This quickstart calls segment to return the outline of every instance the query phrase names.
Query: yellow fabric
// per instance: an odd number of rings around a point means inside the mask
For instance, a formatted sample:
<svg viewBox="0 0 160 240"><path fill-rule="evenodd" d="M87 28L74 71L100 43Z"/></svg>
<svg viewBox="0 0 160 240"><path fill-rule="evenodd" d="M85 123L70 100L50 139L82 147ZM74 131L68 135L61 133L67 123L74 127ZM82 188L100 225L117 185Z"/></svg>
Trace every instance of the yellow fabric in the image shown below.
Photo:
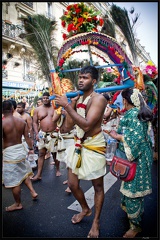
<svg viewBox="0 0 160 240"><path fill-rule="evenodd" d="M94 151L101 154L105 154L106 148L107 147L97 147L89 145L88 146L84 144L82 144L84 148L85 147L87 149Z"/></svg>
<svg viewBox="0 0 160 240"><path fill-rule="evenodd" d="M105 149L105 140L102 132L100 132L100 133L93 137L89 137L83 142L81 150L81 160L81 164L79 168L77 168L77 161L80 160L79 158L79 154L75 151L75 145L69 146L66 150L67 156L67 167L71 168L73 173L77 175L79 179L89 180L96 179L106 174L106 168Z"/></svg>

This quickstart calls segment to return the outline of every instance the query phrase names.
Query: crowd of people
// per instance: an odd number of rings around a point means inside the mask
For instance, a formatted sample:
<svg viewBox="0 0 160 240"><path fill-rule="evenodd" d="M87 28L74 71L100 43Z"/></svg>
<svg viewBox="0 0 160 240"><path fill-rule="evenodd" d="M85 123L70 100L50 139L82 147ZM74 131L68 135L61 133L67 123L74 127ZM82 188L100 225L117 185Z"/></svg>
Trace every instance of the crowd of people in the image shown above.
<svg viewBox="0 0 160 240"><path fill-rule="evenodd" d="M65 162L68 174L68 178L64 183L68 184L66 192L72 193L83 209L80 213L74 215L71 220L74 225L81 222L83 218L92 214L92 210L89 207L82 189L80 186L80 180L91 180L95 192L94 199L94 216L91 228L88 234L87 238L95 238L99 237L100 225L100 217L104 199L104 184L103 179L106 173L106 152L107 140L109 136L118 141L116 155L138 163L135 178L130 182L122 182L120 189L122 194L121 207L126 212L130 225L129 230L124 234L123 238L133 238L142 230L141 225L141 218L144 211L144 196L152 193L151 170L153 158L153 147L149 132L153 118L153 114L147 105L138 89L126 89L121 91L125 112L117 111L109 105L110 98L109 94L99 94L94 91L94 87L98 80L98 70L92 66L86 66L80 70L78 80L78 89L83 91L83 96L72 97L70 103L65 95L61 96L55 94L55 103L61 110L54 109L49 98L49 92L44 92L42 98L37 100L37 105L31 115L26 112L26 106L23 101L17 103L13 100L7 100L3 101L2 108L3 118L2 122L3 134L3 183L6 188L11 188L15 201L13 205L6 207L6 211L12 211L22 209L20 190L20 186L23 181L29 189L32 197L35 200L38 196L33 187L32 182L41 180L43 176L43 168L46 154L52 154L53 158L53 164L55 164L57 177L61 177L60 166L60 162ZM38 148L38 157L36 173L35 176L32 170L25 156L35 153L35 144ZM19 174L13 175L8 173L12 170ZM126 131L121 133L124 126Z"/></svg>

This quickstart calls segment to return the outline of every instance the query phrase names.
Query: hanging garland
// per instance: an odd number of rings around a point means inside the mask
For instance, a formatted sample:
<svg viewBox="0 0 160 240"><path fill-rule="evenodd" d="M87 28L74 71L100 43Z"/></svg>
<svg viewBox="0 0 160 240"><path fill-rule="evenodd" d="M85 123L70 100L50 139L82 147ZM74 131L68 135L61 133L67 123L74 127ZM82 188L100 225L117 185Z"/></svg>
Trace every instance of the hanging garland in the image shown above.
<svg viewBox="0 0 160 240"><path fill-rule="evenodd" d="M90 45L99 47L100 50L104 52L109 53L111 57L115 59L113 60L116 61L118 63L122 63L124 68L127 70L128 70L128 65L123 56L116 51L114 47L108 46L105 44L100 40L94 41L96 40L87 39L87 40L79 42L74 42L76 43L72 44L70 48L63 54L58 63L58 65L56 68L56 72L58 72L59 76L59 77L63 77L63 75L61 71L63 70L63 66L68 58L75 53L82 52L88 52L88 50L83 50L71 51L75 48L79 46L82 46L82 49L84 45ZM103 57L95 52L91 51L92 54L96 55L100 58L105 62L108 63L108 61ZM135 78L135 77L131 75L129 71L127 71L127 73L133 81Z"/></svg>

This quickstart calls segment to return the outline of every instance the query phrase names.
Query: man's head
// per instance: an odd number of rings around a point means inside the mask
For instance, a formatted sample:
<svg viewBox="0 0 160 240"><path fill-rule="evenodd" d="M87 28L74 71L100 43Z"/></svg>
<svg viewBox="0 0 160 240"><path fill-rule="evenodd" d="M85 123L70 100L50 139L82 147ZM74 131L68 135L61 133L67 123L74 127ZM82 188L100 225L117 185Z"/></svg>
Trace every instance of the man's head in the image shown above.
<svg viewBox="0 0 160 240"><path fill-rule="evenodd" d="M80 74L88 74L89 73L90 74L92 79L96 79L97 82L98 80L98 76L99 76L97 68L96 68L93 66L87 66L83 67L80 71Z"/></svg>
<svg viewBox="0 0 160 240"><path fill-rule="evenodd" d="M13 108L12 102L10 100L6 100L2 102L2 113L4 114L9 113L13 113L14 109Z"/></svg>
<svg viewBox="0 0 160 240"><path fill-rule="evenodd" d="M21 114L25 112L25 103L24 102L20 102L18 103L17 104L17 112Z"/></svg>
<svg viewBox="0 0 160 240"><path fill-rule="evenodd" d="M17 104L15 100L11 99L9 100L13 103L12 104L15 111L17 107Z"/></svg>
<svg viewBox="0 0 160 240"><path fill-rule="evenodd" d="M43 104L47 106L47 105L50 106L51 99L50 101L49 96L50 96L49 92L44 92L42 97L43 101Z"/></svg>
<svg viewBox="0 0 160 240"><path fill-rule="evenodd" d="M43 98L38 98L37 103L37 107L41 106L42 104L43 106Z"/></svg>
<svg viewBox="0 0 160 240"><path fill-rule="evenodd" d="M23 97L22 100L22 102L26 103L27 102L27 98L25 97Z"/></svg>
<svg viewBox="0 0 160 240"><path fill-rule="evenodd" d="M94 86L98 80L98 70L93 66L86 66L82 68L79 73L78 80L78 84L79 90L82 90L87 91L91 89L93 89Z"/></svg>

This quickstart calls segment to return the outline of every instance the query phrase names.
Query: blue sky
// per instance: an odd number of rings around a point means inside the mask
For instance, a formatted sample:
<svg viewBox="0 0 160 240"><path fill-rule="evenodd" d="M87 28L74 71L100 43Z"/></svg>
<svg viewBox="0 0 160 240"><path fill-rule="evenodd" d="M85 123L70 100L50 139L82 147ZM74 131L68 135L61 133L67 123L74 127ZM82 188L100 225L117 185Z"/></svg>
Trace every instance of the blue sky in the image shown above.
<svg viewBox="0 0 160 240"><path fill-rule="evenodd" d="M130 10L133 6L135 10L135 15L137 12L138 16L140 14L139 18L135 26L136 34L136 38L140 39L140 44L145 47L146 52L150 53L151 59L155 64L157 67L158 65L158 1L156 2L113 2L115 4L123 9L124 7L126 10ZM133 16L131 15L129 12L129 16ZM108 2L111 4L112 4L112 2Z"/></svg>

